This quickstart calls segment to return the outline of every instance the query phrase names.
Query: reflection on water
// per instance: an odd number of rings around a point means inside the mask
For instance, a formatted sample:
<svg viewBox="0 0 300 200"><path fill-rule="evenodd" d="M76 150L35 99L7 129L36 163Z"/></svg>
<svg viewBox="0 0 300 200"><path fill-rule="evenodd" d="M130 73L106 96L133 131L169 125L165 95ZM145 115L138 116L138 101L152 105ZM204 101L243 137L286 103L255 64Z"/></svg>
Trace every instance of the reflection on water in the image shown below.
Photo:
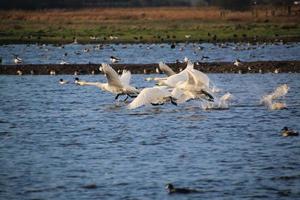
<svg viewBox="0 0 300 200"><path fill-rule="evenodd" d="M299 181L300 152L299 137L287 138L281 137L280 132L284 125L300 131L300 95L299 74L208 74L218 88L225 92L230 92L235 98L227 110L215 110L203 111L199 102L192 101L176 106L170 104L154 107L144 107L134 110L126 110L126 104L114 101L114 96L93 87L80 87L73 84L60 85L57 81L61 78L72 81L73 76L0 76L0 186L0 199L213 199L281 199L296 199L300 198ZM285 110L270 111L260 104L260 98L285 82L291 88L284 99L289 109ZM163 186L170 182L177 186L196 188L204 192L189 195L171 196L167 195ZM133 85L145 87L152 84L143 80L148 76L140 75L132 75ZM93 81L106 81L103 75L85 76L81 79Z"/></svg>
<svg viewBox="0 0 300 200"><path fill-rule="evenodd" d="M270 61L293 60L300 60L300 47L299 43L289 43L285 44L279 43L260 43L256 44L240 43L218 43L214 44L210 43L179 43L173 50L169 44L100 44L90 44L84 45L74 44L70 44L62 46L46 45L4 45L0 46L0 55L3 64L13 64L14 54L16 54L23 59L23 64L58 64L65 62L74 64L101 63L110 63L110 56L115 56L121 58L120 63L157 63L161 61L168 62L176 62L177 59L182 61L186 55L194 61L209 62L219 62L223 61L234 62L237 58L243 61Z"/></svg>

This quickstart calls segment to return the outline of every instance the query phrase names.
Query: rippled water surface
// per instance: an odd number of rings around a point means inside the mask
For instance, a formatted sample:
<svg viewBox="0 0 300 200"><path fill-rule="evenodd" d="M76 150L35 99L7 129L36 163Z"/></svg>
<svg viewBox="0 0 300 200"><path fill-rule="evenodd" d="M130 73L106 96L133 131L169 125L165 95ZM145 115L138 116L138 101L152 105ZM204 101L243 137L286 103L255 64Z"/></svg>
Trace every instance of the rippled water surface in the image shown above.
<svg viewBox="0 0 300 200"><path fill-rule="evenodd" d="M120 58L122 63L135 63L140 64L153 63L157 63L161 61L168 62L175 62L177 59L182 61L184 57L187 56L194 61L211 62L216 62L225 61L230 62L235 60L238 58L243 61L270 61L293 60L300 60L300 47L299 43L289 43L285 44L279 43L257 44L237 43L219 43L215 44L209 43L178 43L174 49L170 48L170 44L121 44L117 45L113 44L107 45L100 45L92 44L88 45L70 44L62 46L46 45L6 45L0 46L0 55L3 64L13 64L13 54L16 54L23 59L23 64L58 64L63 62L79 64L96 63L110 62L110 56L115 56Z"/></svg>
<svg viewBox="0 0 300 200"><path fill-rule="evenodd" d="M73 84L59 85L58 78L72 80L74 76L0 76L0 199L164 199L300 199L300 137L282 138L279 133L284 125L300 131L300 74L209 74L210 78L221 88L232 93L236 97L228 110L203 111L199 102L192 101L178 106L168 105L128 110L123 102L114 102L114 96L92 87L80 87ZM286 82L291 89L282 100L289 106L287 110L270 111L258 104L261 96L274 90L278 85ZM170 182L176 186L196 188L202 192L188 195L168 195L164 189L164 185ZM149 86L153 84L144 81L145 75L133 75L133 84L140 87ZM82 79L106 81L103 75L81 77Z"/></svg>

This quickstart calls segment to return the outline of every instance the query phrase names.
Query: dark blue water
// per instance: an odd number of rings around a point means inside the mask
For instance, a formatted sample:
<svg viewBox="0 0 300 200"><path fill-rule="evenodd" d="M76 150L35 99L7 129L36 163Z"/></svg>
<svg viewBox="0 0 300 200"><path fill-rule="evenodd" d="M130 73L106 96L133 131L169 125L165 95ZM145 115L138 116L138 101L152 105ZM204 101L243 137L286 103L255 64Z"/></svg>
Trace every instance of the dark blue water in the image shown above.
<svg viewBox="0 0 300 200"><path fill-rule="evenodd" d="M93 87L80 87L73 84L63 85L58 84L59 77L71 81L73 76L0 76L0 199L150 199L288 199L300 199L300 137L283 138L279 133L284 125L300 131L300 74L209 74L210 78L221 88L232 93L236 97L229 110L202 111L198 102L189 102L179 106L167 105L155 107L145 107L135 110L127 110L123 102L114 102L114 96ZM286 82L290 88L289 93L282 100L288 105L288 110L270 111L258 104L261 96L274 90L278 85ZM199 189L200 193L185 195L168 195L164 189L164 185L170 182L179 187L189 187ZM150 83L144 81L145 75L133 75L133 84L141 87L150 86ZM81 76L81 79L106 81L103 75L96 76ZM84 188L93 184L96 188L92 189Z"/></svg>
<svg viewBox="0 0 300 200"><path fill-rule="evenodd" d="M23 64L58 64L63 61L68 63L79 64L111 62L109 61L110 56L115 56L120 58L122 63L135 63L140 64L153 63L157 63L161 61L168 62L175 62L177 59L181 61L186 56L194 61L209 62L218 62L225 61L230 62L235 60L238 58L243 61L265 61L300 60L300 43L289 43L285 44L279 43L258 44L236 43L219 43L215 44L209 43L180 43L173 49L171 49L170 44L122 44L118 45L114 44L102 45L88 45L70 44L62 46L44 45L8 45L0 46L0 55L3 64L13 64L13 54L16 54L23 59Z"/></svg>

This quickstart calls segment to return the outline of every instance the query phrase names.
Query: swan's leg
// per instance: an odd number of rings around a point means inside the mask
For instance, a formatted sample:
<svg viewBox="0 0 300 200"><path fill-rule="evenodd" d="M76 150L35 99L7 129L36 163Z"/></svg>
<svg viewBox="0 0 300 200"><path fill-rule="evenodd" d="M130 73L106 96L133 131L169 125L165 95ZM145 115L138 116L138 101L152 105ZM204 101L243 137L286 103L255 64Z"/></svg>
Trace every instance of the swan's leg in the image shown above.
<svg viewBox="0 0 300 200"><path fill-rule="evenodd" d="M164 105L163 104L165 103L150 103L154 106Z"/></svg>
<svg viewBox="0 0 300 200"><path fill-rule="evenodd" d="M170 96L170 100L173 105L177 106L177 103L175 98L171 97Z"/></svg>
<svg viewBox="0 0 300 200"><path fill-rule="evenodd" d="M124 102L128 99L129 95L127 93L126 99L125 97Z"/></svg>
<svg viewBox="0 0 300 200"><path fill-rule="evenodd" d="M117 94L117 97L116 95L115 100L119 99L117 98L122 94Z"/></svg>
<svg viewBox="0 0 300 200"><path fill-rule="evenodd" d="M214 102L214 98L211 94L204 90L202 90L200 91L204 94L209 98L208 101L210 101Z"/></svg>
<svg viewBox="0 0 300 200"><path fill-rule="evenodd" d="M137 96L137 94L128 94L126 95L132 98L136 98Z"/></svg>

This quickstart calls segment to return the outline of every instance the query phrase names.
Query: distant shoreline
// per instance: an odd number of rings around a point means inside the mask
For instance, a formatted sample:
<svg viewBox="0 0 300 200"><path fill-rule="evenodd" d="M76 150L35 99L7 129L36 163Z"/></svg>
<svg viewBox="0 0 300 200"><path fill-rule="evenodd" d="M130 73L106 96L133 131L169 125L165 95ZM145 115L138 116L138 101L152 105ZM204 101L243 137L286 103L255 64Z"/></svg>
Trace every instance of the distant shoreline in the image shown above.
<svg viewBox="0 0 300 200"><path fill-rule="evenodd" d="M192 40L194 39L184 40L180 39L176 40L166 40L162 41L154 40L141 40L137 41L133 40L118 40L112 41L106 40L96 40L92 41L87 39L82 39L78 41L78 44L84 45L89 44L153 44L170 43L168 44L184 43L188 42L189 43L228 43L226 42L235 43L258 43L256 42L263 43L270 43L281 42L285 43L292 42L300 42L300 36L298 37L280 37L258 38L245 38L235 39L231 38L223 39L215 39L217 40L209 39L202 39ZM2 45L25 44L46 44L59 45L72 44L73 42L74 41L68 40L39 40L35 39L27 40L23 40L1 39L0 37L0 46Z"/></svg>
<svg viewBox="0 0 300 200"><path fill-rule="evenodd" d="M106 8L84 9L73 10L71 9L64 9L34 10L30 11L22 10L0 10L0 44L19 44L23 43L28 44L32 43L49 44L64 44L76 41L81 44L111 43L165 43L188 42L272 42L276 41L291 42L300 42L300 6L293 6L290 15L287 14L285 7L259 6L243 12L223 10L216 7L157 7L139 8Z"/></svg>
<svg viewBox="0 0 300 200"><path fill-rule="evenodd" d="M242 73L240 74L249 73L300 73L300 61L257 61L255 62L244 62L238 66L234 66L233 63L229 62L195 63L195 68L200 70L205 73ZM54 71L56 75L83 75L100 74L99 68L100 64L69 64L65 65L55 64L27 64L25 65L0 65L0 75L17 75L21 73L23 75L50 75L50 71ZM116 71L125 69L130 70L134 74L152 74L157 73L156 69L158 66L157 62L152 64L112 64L112 66ZM178 72L186 67L186 63L167 63L174 71Z"/></svg>

